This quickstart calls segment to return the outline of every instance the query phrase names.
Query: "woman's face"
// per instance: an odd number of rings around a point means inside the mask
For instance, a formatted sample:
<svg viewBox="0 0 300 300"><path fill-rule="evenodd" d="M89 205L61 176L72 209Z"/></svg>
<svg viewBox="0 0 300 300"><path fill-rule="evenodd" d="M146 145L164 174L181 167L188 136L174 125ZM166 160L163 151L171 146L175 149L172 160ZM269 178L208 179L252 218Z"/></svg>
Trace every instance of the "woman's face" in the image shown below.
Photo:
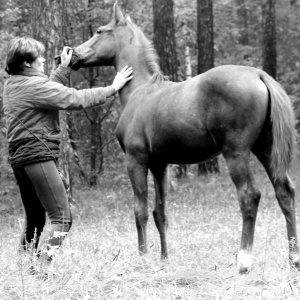
<svg viewBox="0 0 300 300"><path fill-rule="evenodd" d="M31 68L37 71L44 73L44 66L45 58L41 56L39 56L36 60L31 63Z"/></svg>

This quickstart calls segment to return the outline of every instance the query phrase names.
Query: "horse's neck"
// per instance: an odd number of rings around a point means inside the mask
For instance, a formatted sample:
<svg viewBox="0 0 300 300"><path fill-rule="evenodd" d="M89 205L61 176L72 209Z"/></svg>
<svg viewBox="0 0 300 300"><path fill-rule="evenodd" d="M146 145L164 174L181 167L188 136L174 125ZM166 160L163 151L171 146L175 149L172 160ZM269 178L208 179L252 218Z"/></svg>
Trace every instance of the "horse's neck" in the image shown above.
<svg viewBox="0 0 300 300"><path fill-rule="evenodd" d="M122 62L116 67L119 72L125 65L131 66L133 69L133 79L128 82L119 92L119 94L121 102L123 108L125 107L132 93L150 80L151 76L147 70L141 70L141 67L139 66L132 60L131 62Z"/></svg>
<svg viewBox="0 0 300 300"><path fill-rule="evenodd" d="M152 76L147 65L147 58L145 55L145 48L147 45L142 41L142 37L136 34L133 43L128 44L126 47L122 47L121 51L117 55L115 68L119 71L126 65L133 67L133 79L125 85L123 89L119 92L121 103L123 108L125 107L132 93L137 89L149 82Z"/></svg>
<svg viewBox="0 0 300 300"><path fill-rule="evenodd" d="M120 101L121 101L122 110L124 109L133 91L132 82L130 82L126 84L119 92Z"/></svg>

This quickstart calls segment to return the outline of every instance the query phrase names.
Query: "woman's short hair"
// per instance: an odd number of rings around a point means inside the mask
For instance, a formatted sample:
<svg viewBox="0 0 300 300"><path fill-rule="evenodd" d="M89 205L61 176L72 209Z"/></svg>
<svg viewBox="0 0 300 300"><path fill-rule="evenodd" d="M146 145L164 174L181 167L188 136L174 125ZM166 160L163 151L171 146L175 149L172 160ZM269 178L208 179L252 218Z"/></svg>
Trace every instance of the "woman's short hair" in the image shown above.
<svg viewBox="0 0 300 300"><path fill-rule="evenodd" d="M9 74L13 74L17 73L22 70L23 70L23 66L24 62L31 63L36 60L39 56L43 55L45 51L44 45L40 42L32 38L28 37L17 38L12 40L9 45L6 60L6 64L5 71Z"/></svg>

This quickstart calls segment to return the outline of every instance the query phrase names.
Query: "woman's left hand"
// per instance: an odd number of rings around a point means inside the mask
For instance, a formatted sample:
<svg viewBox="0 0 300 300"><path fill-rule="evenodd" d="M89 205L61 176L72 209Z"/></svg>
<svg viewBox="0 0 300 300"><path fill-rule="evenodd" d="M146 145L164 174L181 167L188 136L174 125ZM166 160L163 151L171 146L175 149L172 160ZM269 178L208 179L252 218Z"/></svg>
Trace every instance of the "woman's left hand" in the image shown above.
<svg viewBox="0 0 300 300"><path fill-rule="evenodd" d="M61 56L61 66L67 67L70 63L73 51L73 49L69 47L65 46L63 49Z"/></svg>
<svg viewBox="0 0 300 300"><path fill-rule="evenodd" d="M119 72L118 72L114 80L112 85L116 91L116 92L120 90L125 84L133 78L132 74L133 72L132 67L126 66Z"/></svg>

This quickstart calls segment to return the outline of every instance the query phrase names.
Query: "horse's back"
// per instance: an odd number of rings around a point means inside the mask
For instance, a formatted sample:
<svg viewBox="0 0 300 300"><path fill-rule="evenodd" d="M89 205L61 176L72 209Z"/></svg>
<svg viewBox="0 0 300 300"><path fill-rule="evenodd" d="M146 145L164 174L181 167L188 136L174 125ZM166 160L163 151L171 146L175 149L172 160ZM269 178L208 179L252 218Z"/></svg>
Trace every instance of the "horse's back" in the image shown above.
<svg viewBox="0 0 300 300"><path fill-rule="evenodd" d="M167 81L145 86L135 93L122 114L118 128L118 136L122 143L127 142L127 147L138 147L144 151L154 154L161 155L171 163L193 163L208 159L223 151L230 143L242 145L241 140L247 138L243 145L250 148L254 143L262 129L266 117L268 104L268 92L260 77L260 71L254 68L237 66L223 66L214 68L187 81L176 83Z"/></svg>

